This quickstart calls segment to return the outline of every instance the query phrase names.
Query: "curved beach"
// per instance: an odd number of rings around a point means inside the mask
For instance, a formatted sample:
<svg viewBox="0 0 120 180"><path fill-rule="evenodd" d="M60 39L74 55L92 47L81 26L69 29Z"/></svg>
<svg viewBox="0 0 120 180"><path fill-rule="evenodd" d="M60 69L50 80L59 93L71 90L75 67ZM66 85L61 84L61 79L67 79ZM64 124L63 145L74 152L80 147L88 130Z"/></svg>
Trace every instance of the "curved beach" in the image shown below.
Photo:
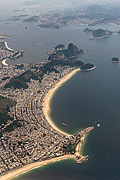
<svg viewBox="0 0 120 180"><path fill-rule="evenodd" d="M7 62L6 64L7 59L4 59L2 62L3 67L4 66L8 66Z"/></svg>
<svg viewBox="0 0 120 180"><path fill-rule="evenodd" d="M8 43L6 42L4 42L6 48L10 51L14 52L14 50L8 47Z"/></svg>
<svg viewBox="0 0 120 180"><path fill-rule="evenodd" d="M18 169L14 171L12 171L5 175L1 177L0 176L0 180L9 180L14 178L27 172L34 169L38 168L47 164L52 163L54 162L63 160L68 159L73 159L76 157L73 155L63 155L65 156L58 157L48 160L43 161L41 162L37 162L27 165L23 166L23 167Z"/></svg>
<svg viewBox="0 0 120 180"><path fill-rule="evenodd" d="M71 135L66 133L58 128L53 122L50 116L50 102L54 94L59 87L68 80L79 71L81 70L79 69L75 69L64 77L56 84L54 88L50 89L46 95L45 96L43 102L43 112L45 116L45 117L48 122L54 129L63 134L68 136L72 136ZM57 158L52 158L52 159L39 162L37 162L30 164L24 166L8 173L9 174L6 174L0 177L0 180L9 180L15 178L15 177L25 173L32 170L33 169L38 168L47 164L58 161L66 159L76 159L76 156L74 155L63 155L65 156L55 157Z"/></svg>
<svg viewBox="0 0 120 180"><path fill-rule="evenodd" d="M80 71L80 69L76 69L74 70L61 79L55 86L54 88L50 89L44 98L43 103L43 112L45 116L45 117L48 122L54 129L63 134L68 136L72 136L70 134L66 133L57 127L53 122L50 116L50 109L51 111L50 106L50 102L55 93L61 85L67 81L68 80L79 71Z"/></svg>

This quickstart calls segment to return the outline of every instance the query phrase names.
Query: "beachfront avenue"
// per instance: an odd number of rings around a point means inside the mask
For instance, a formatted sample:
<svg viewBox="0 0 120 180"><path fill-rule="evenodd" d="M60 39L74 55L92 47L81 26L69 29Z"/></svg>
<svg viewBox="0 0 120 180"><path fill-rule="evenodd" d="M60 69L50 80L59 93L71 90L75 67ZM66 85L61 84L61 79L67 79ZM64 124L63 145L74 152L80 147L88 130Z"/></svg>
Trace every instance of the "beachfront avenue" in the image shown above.
<svg viewBox="0 0 120 180"><path fill-rule="evenodd" d="M14 117L14 122L19 118L22 122L22 126L16 128L12 131L8 132L4 131L5 128L13 122L9 121L6 125L3 125L1 129L0 154L0 174L2 180L2 176L10 172L18 169L32 163L38 162L42 162L46 160L49 160L53 158L60 157L67 155L71 155L80 163L88 157L86 155L85 157L80 154L81 144L87 132L90 132L94 127L90 127L83 130L74 135L70 135L65 133L51 125L51 124L46 117L46 112L44 109L46 102L47 102L45 98L50 89L54 89L61 80L61 84L59 86L62 84L62 80L63 78L65 83L65 78L68 74L73 73L69 78L74 75L73 71L77 72L75 67L65 66L64 67L60 66L55 66L55 69L59 71L59 73L51 72L45 74L41 82L40 81L31 79L31 81L27 83L28 87L27 89L4 88L5 84L9 82L9 79L3 80L8 74L10 78L16 77L29 69L33 70L31 71L36 71L36 67L41 67L44 63L29 65L24 65L24 69L19 69L15 66L3 67L0 72L0 95L11 99L15 101L16 105L11 108L9 113L11 117ZM9 179L13 177L9 176ZM49 109L47 109L48 114Z"/></svg>

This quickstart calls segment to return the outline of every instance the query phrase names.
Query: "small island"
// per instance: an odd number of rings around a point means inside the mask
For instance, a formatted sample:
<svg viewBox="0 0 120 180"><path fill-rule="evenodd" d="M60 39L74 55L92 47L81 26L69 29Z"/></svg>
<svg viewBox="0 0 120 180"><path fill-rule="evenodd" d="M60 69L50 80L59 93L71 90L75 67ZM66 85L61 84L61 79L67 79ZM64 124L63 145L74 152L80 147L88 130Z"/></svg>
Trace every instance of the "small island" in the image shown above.
<svg viewBox="0 0 120 180"><path fill-rule="evenodd" d="M65 60L69 59L73 59L79 56L79 54L84 53L84 50L80 49L72 43L69 43L68 47L66 50L65 47L63 44L57 45L53 51L48 52L49 58L48 56L48 60L52 61L55 60L63 60L61 59Z"/></svg>
<svg viewBox="0 0 120 180"><path fill-rule="evenodd" d="M87 28L83 30L85 33L92 33L93 38L89 38L89 40L100 39L108 37L114 33L108 30L105 30L101 29L101 28L96 30L92 30L88 28Z"/></svg>
<svg viewBox="0 0 120 180"><path fill-rule="evenodd" d="M58 29L63 26L59 25L61 24L49 23L45 23L37 25L42 28L53 28Z"/></svg>
<svg viewBox="0 0 120 180"><path fill-rule="evenodd" d="M13 38L16 36L14 35L8 35L1 33L0 34L0 39Z"/></svg>
<svg viewBox="0 0 120 180"><path fill-rule="evenodd" d="M112 60L112 62L119 62L119 58L115 57L113 57Z"/></svg>
<svg viewBox="0 0 120 180"><path fill-rule="evenodd" d="M96 68L96 66L92 65L94 64L88 63L83 65L79 68L83 71L90 71Z"/></svg>

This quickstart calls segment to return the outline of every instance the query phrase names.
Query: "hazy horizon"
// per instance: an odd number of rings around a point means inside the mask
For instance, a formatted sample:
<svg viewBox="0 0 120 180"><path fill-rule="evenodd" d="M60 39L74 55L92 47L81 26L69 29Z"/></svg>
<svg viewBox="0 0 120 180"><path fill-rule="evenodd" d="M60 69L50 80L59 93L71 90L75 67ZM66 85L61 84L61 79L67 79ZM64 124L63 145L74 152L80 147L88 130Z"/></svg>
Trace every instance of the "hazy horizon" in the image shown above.
<svg viewBox="0 0 120 180"><path fill-rule="evenodd" d="M97 5L104 5L108 6L108 5L112 7L114 6L118 7L118 3L120 4L119 0L114 0L116 1L110 0L105 0L107 1L101 0L103 1L95 0L60 0L62 1L56 0L50 0L52 1L46 0L11 0L3 0L5 1L0 0L0 5L1 17L0 19L4 19L8 17L8 15L10 19L12 15L16 16L20 14L20 10L22 15L23 14L25 14L32 15L30 14L36 15L36 13L41 13L45 12L46 13L52 10L52 11L56 10L55 11L59 10L61 11L68 10L72 9L72 10L76 8L80 8L80 10L88 6Z"/></svg>

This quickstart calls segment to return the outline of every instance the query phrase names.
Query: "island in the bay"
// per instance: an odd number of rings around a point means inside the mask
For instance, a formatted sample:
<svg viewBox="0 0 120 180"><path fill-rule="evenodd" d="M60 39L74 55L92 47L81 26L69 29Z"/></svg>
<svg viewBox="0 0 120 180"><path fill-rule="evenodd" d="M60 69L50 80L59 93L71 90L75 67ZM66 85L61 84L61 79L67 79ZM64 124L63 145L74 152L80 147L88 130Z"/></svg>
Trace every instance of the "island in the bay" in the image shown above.
<svg viewBox="0 0 120 180"><path fill-rule="evenodd" d="M93 38L89 38L89 40L99 39L106 38L113 34L113 32L108 30L100 29L94 30L87 28L83 30L85 33L92 33Z"/></svg>
<svg viewBox="0 0 120 180"><path fill-rule="evenodd" d="M36 64L24 64L5 66L1 66L0 77L0 135L0 180L6 180L11 179L20 174L50 162L63 159L70 158L75 158L78 163L81 163L86 160L89 156L83 156L81 150L82 144L87 133L94 129L94 127L87 127L81 130L73 135L68 134L59 129L52 121L50 114L50 102L52 97L57 89L65 82L81 69L92 69L94 65L87 63L86 65L81 61L74 61L71 59L62 58L58 59L53 59L43 62ZM77 56L81 51L75 45L69 44L68 51L73 51L73 55L71 52L71 56ZM63 54L64 45L59 45L55 47L56 54L61 50Z"/></svg>
<svg viewBox="0 0 120 180"><path fill-rule="evenodd" d="M119 62L120 61L119 58L115 57L113 57L112 60L112 62Z"/></svg>
<svg viewBox="0 0 120 180"><path fill-rule="evenodd" d="M61 59L64 63L68 63L69 64L70 62L71 66L73 63L73 66L80 66L80 69L83 71L89 71L95 69L96 66L92 65L94 64L88 63L84 64L83 62L79 61L70 61L71 59L75 59L77 57L81 54L85 52L83 49L79 49L77 46L72 43L69 43L68 46L68 48L66 49L64 44L60 44L55 47L52 51L48 52L48 56L49 55L47 59L49 61L53 61L54 64L56 60L56 62L59 61L59 64Z"/></svg>

